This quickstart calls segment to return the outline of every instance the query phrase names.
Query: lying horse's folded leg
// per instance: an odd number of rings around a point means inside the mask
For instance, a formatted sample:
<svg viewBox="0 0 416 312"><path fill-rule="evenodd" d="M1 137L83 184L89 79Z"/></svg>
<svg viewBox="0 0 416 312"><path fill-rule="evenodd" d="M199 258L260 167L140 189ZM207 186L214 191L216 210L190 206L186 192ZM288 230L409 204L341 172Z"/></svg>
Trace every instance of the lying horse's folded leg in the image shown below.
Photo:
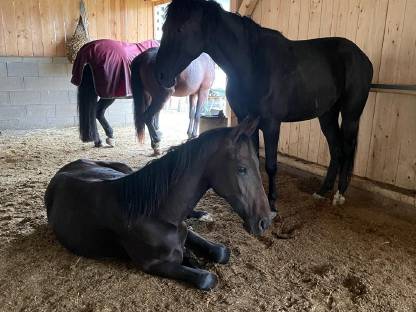
<svg viewBox="0 0 416 312"><path fill-rule="evenodd" d="M152 266L146 270L146 272L169 278L186 282L191 284L202 290L209 290L215 287L217 283L217 279L216 275L212 273L205 270L194 268L188 267L178 263L172 262L162 262Z"/></svg>
<svg viewBox="0 0 416 312"><path fill-rule="evenodd" d="M223 245L215 243L205 239L194 232L188 229L188 234L184 245L188 248L198 256L207 259L207 260L219 263L224 264L228 263L230 256L230 249Z"/></svg>
<svg viewBox="0 0 416 312"><path fill-rule="evenodd" d="M182 265L184 265L184 266L197 269L200 268L200 265L197 260L193 256L191 252L188 248L184 248Z"/></svg>

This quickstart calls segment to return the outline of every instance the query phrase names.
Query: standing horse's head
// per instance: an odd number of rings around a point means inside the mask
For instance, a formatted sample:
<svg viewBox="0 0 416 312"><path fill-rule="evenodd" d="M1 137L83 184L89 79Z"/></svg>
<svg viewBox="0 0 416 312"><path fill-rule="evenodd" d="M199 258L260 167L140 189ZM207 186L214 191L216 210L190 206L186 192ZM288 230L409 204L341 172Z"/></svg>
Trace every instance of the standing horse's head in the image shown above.
<svg viewBox="0 0 416 312"><path fill-rule="evenodd" d="M160 84L165 87L172 87L175 83L175 77L181 72L195 59L203 52L207 44L209 29L215 27L216 19L221 8L219 4L213 1L199 0L173 0L169 6L166 15L166 20L163 26L163 34L159 51L156 59L155 74Z"/></svg>
<svg viewBox="0 0 416 312"><path fill-rule="evenodd" d="M244 226L247 231L256 235L261 235L269 226L271 222L271 213L268 201L262 183L259 167L259 160L251 138L258 125L258 119L246 119L238 126L232 129L226 136L222 145L210 160L207 166L207 177L211 186L217 194L226 199L233 209L244 221Z"/></svg>

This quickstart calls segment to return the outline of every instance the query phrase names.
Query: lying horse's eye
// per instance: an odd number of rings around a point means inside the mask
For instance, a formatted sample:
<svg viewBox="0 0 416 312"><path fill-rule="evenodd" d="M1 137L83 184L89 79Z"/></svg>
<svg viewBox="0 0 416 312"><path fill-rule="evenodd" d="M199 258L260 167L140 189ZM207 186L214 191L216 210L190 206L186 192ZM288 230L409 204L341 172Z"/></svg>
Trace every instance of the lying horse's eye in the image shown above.
<svg viewBox="0 0 416 312"><path fill-rule="evenodd" d="M248 174L247 173L247 168L240 166L238 168L238 173L242 175Z"/></svg>

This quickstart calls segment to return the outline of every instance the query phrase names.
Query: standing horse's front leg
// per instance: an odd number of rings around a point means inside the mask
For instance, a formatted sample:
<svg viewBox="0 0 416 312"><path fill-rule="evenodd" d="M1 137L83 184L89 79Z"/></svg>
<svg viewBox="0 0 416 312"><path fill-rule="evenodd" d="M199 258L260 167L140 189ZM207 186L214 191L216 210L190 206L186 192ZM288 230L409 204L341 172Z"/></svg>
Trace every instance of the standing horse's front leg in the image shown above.
<svg viewBox="0 0 416 312"><path fill-rule="evenodd" d="M276 187L276 183L275 179L277 171L277 152L278 144L280 129L280 121L277 122L273 120L265 120L262 124L262 129L264 137L265 150L266 162L266 171L268 175L269 183L268 195L269 203L271 211L277 214L277 209L275 204L277 197Z"/></svg>

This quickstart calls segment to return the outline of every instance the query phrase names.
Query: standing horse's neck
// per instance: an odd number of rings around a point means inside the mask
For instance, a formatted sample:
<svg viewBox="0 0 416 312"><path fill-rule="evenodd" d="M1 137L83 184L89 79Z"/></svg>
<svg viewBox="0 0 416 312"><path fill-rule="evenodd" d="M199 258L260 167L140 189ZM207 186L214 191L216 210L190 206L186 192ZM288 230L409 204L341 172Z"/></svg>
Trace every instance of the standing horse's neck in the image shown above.
<svg viewBox="0 0 416 312"><path fill-rule="evenodd" d="M216 31L209 36L209 43L206 48L206 51L212 58L224 71L228 77L239 77L242 79L248 78L253 71L252 52L251 44L240 16L223 11L221 11L218 19L218 23L216 27Z"/></svg>

